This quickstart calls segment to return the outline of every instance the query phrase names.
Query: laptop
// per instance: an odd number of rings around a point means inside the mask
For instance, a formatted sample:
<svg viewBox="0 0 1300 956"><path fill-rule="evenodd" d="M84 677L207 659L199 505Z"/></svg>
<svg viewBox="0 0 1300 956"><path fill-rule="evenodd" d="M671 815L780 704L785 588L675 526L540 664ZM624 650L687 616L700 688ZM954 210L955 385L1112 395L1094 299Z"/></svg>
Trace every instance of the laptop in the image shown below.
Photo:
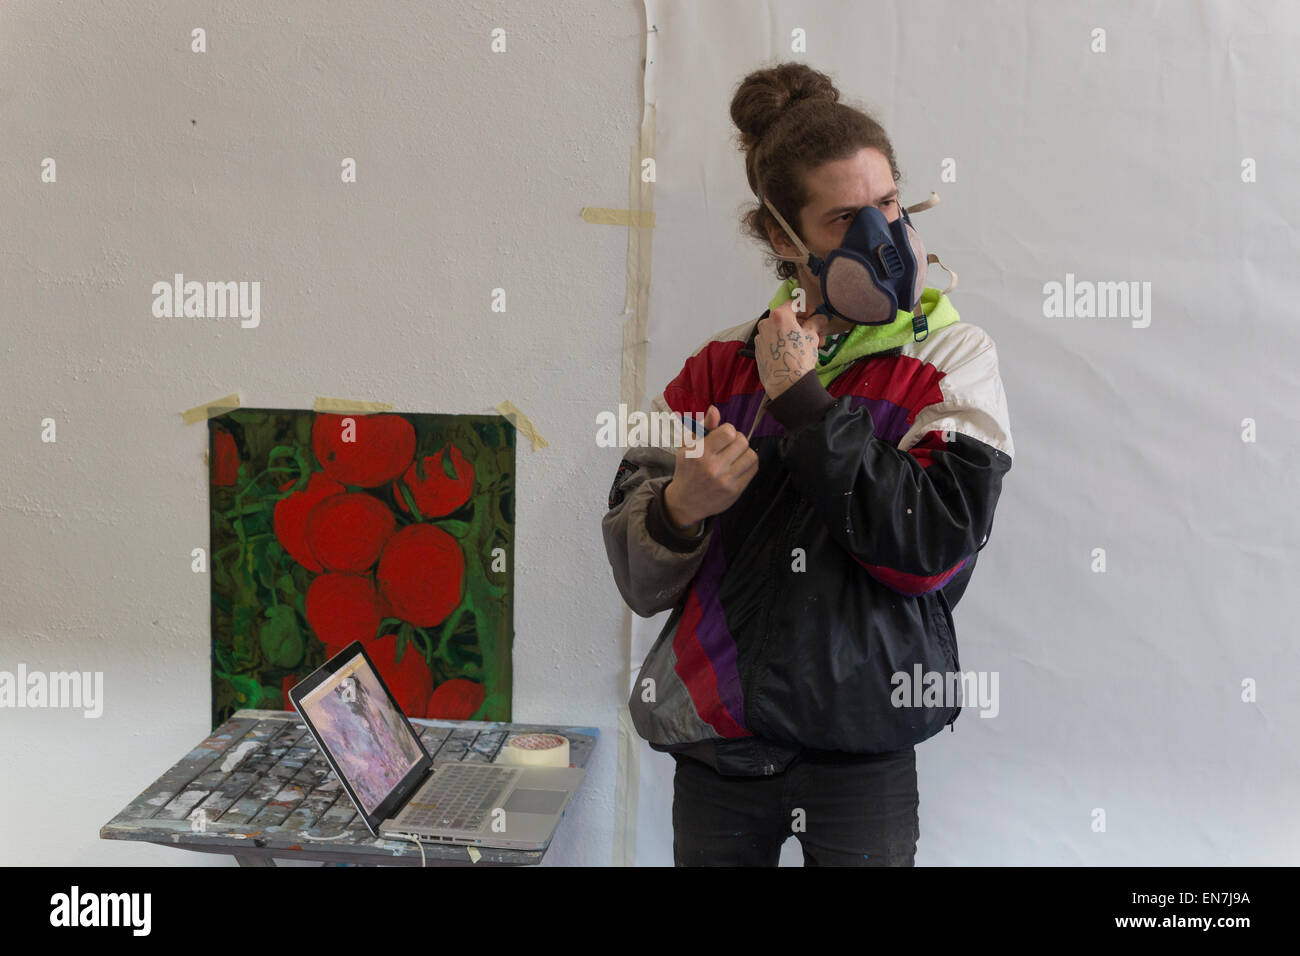
<svg viewBox="0 0 1300 956"><path fill-rule="evenodd" d="M538 767L432 760L360 642L356 640L291 689L290 700L374 836L532 851L545 848L585 774L585 768Z"/></svg>

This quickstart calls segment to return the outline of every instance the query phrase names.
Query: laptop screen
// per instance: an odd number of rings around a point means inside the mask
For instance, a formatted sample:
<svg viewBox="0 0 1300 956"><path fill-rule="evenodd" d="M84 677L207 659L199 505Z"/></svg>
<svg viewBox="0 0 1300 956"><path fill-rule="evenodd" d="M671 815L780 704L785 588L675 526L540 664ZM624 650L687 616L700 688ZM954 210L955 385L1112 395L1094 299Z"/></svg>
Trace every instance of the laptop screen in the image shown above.
<svg viewBox="0 0 1300 956"><path fill-rule="evenodd" d="M378 678L363 655L358 653L301 699L300 705L367 815L372 815L384 800L426 755L400 711L393 706Z"/></svg>

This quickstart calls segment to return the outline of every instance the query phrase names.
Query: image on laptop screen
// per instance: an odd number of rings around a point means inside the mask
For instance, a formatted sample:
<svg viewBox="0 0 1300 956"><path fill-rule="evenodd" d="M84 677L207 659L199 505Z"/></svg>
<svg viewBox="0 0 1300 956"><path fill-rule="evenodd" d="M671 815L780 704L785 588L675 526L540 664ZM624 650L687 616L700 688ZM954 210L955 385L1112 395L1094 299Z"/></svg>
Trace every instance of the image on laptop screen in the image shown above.
<svg viewBox="0 0 1300 956"><path fill-rule="evenodd" d="M371 814L423 756L422 750L364 658L358 654L300 701L301 705L367 814Z"/></svg>

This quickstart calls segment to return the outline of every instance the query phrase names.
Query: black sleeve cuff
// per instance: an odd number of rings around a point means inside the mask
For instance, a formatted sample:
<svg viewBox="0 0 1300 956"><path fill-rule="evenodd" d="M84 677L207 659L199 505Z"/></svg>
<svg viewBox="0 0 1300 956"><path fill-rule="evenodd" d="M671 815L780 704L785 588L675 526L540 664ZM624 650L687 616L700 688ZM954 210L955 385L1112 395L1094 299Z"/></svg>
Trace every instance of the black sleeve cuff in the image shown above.
<svg viewBox="0 0 1300 956"><path fill-rule="evenodd" d="M649 535L659 543L670 550L685 553L696 550L704 539L707 528L707 518L702 521L700 532L694 536L684 535L673 528L667 516L663 501L663 493L662 488L652 496L647 508L646 517L646 528Z"/></svg>
<svg viewBox="0 0 1300 956"><path fill-rule="evenodd" d="M795 383L769 404L768 411L788 431L793 431L821 420L827 411L836 401L821 383L814 369L804 373Z"/></svg>

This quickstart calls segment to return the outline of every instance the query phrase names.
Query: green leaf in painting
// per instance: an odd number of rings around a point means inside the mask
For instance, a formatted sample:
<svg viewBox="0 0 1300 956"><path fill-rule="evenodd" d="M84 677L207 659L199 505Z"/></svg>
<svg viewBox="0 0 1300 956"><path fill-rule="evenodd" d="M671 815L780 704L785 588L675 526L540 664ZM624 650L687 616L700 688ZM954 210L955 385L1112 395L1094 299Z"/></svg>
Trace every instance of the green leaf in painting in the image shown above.
<svg viewBox="0 0 1300 956"><path fill-rule="evenodd" d="M497 693L487 695L479 709L469 718L476 720L508 720L510 715L509 698L505 695Z"/></svg>
<svg viewBox="0 0 1300 956"><path fill-rule="evenodd" d="M413 634L412 625L408 622L403 622L398 634L396 645L395 663L400 663L407 645L412 639Z"/></svg>
<svg viewBox="0 0 1300 956"><path fill-rule="evenodd" d="M412 494L404 481L399 481L397 486L399 491L411 512L417 521L422 521L423 517L417 508Z"/></svg>
<svg viewBox="0 0 1300 956"><path fill-rule="evenodd" d="M304 647L304 641L299 628L294 608L288 604L282 604L265 609L266 622L261 627L261 645L267 661L276 667L288 669L296 667L302 659Z"/></svg>
<svg viewBox="0 0 1300 956"><path fill-rule="evenodd" d="M284 702L284 695L281 687L273 687L266 685L259 685L259 699L255 706L259 709L278 710L282 709Z"/></svg>
<svg viewBox="0 0 1300 956"><path fill-rule="evenodd" d="M232 579L227 571L221 558L214 558L211 565L215 581L219 587L230 589L233 585ZM222 595L218 594L214 594L214 600Z"/></svg>
<svg viewBox="0 0 1300 956"><path fill-rule="evenodd" d="M252 622L252 609L244 605L236 606L233 616L232 631L233 658L238 666L256 665L259 655L251 640Z"/></svg>
<svg viewBox="0 0 1300 956"><path fill-rule="evenodd" d="M273 587L273 577L274 571L272 564L267 555L267 551L264 541L254 542L251 548L255 573L257 578L263 586L269 589Z"/></svg>
<svg viewBox="0 0 1300 956"><path fill-rule="evenodd" d="M424 628L415 628L416 632L420 635L420 641L416 643L422 650L425 663L431 666L434 664L432 659L435 645L434 640Z"/></svg>
<svg viewBox="0 0 1300 956"><path fill-rule="evenodd" d="M451 453L451 445L447 445L442 451L442 457L441 459L443 471L447 477L453 480L458 480L459 476L455 468Z"/></svg>
<svg viewBox="0 0 1300 956"><path fill-rule="evenodd" d="M272 531L273 523L273 503L266 501L244 519L243 525L246 534L250 539L255 536L263 536L268 534Z"/></svg>
<svg viewBox="0 0 1300 956"><path fill-rule="evenodd" d="M243 707L256 708L261 697L261 685L253 678L243 675L218 675L227 677L234 689L237 702Z"/></svg>
<svg viewBox="0 0 1300 956"><path fill-rule="evenodd" d="M221 643L214 643L214 655L217 667L221 670L229 672L234 670L236 666L232 655L229 648L225 645Z"/></svg>

